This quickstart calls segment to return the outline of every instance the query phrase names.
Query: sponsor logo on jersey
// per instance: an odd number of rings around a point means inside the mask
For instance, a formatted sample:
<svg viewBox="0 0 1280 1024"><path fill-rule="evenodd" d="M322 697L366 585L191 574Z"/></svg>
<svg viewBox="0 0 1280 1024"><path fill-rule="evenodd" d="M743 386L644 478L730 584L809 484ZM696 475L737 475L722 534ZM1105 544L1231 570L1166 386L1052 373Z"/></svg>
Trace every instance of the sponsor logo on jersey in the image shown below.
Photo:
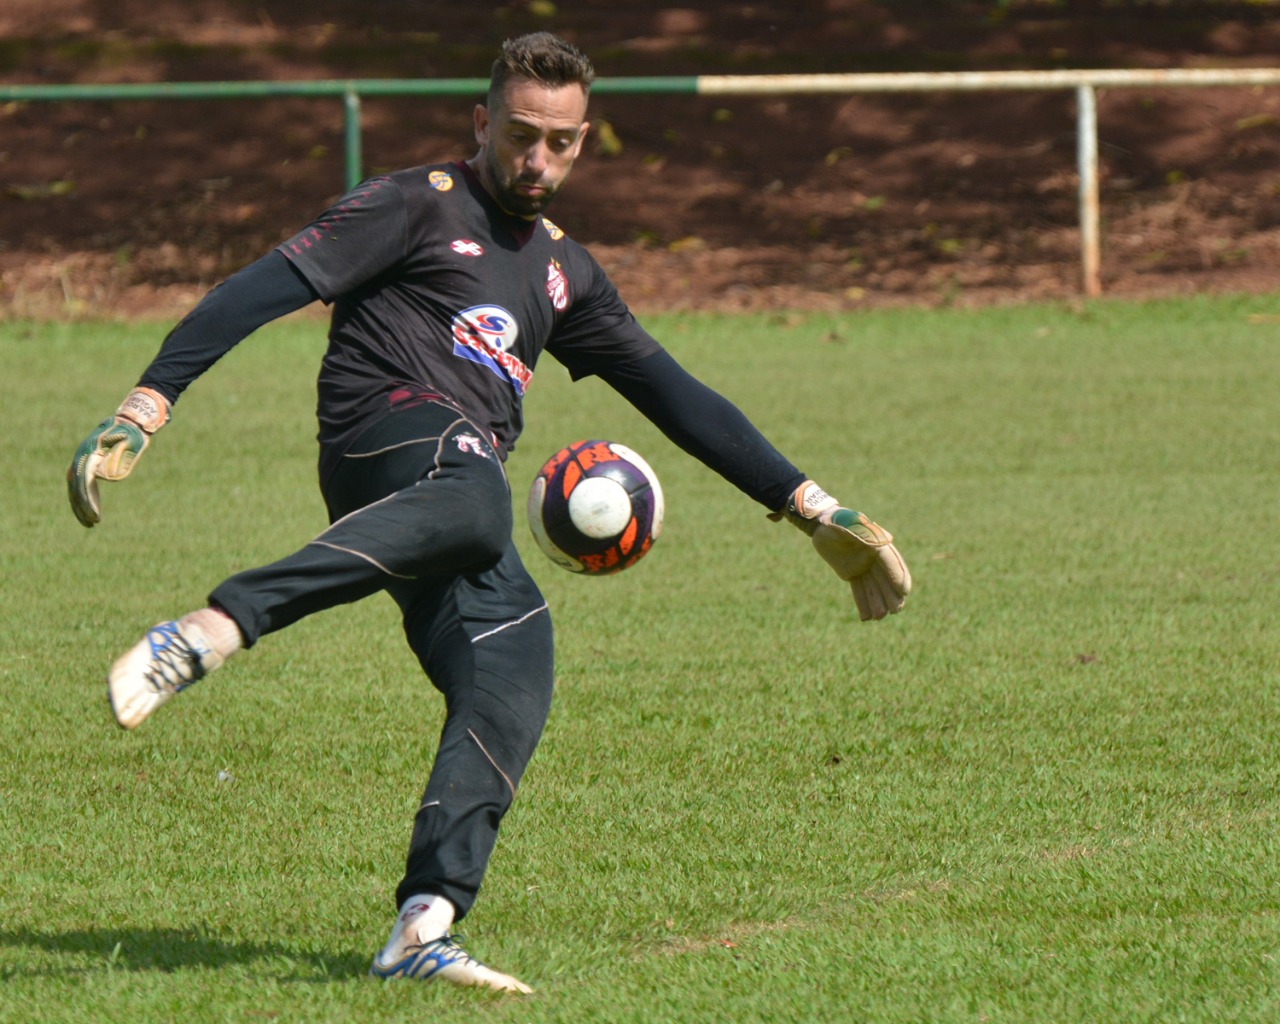
<svg viewBox="0 0 1280 1024"><path fill-rule="evenodd" d="M524 396L532 377L532 371L512 352L519 334L519 328L514 316L500 306L483 305L470 307L457 314L451 323L454 341L453 354L485 367L509 383L518 396Z"/></svg>
<svg viewBox="0 0 1280 1024"><path fill-rule="evenodd" d="M483 247L479 244L468 239L457 239L451 243L451 248L454 252L464 255L476 257L483 255Z"/></svg>
<svg viewBox="0 0 1280 1024"><path fill-rule="evenodd" d="M547 268L548 274L546 284L546 291L554 308L559 312L565 311L569 303L568 282L559 262L553 259L549 263Z"/></svg>
<svg viewBox="0 0 1280 1024"><path fill-rule="evenodd" d="M430 188L439 191L446 192L452 189L454 184L452 176L447 172L437 170L430 172L428 180Z"/></svg>
<svg viewBox="0 0 1280 1024"><path fill-rule="evenodd" d="M564 236L564 231L548 219L543 218L542 222L549 235L553 241L560 241Z"/></svg>

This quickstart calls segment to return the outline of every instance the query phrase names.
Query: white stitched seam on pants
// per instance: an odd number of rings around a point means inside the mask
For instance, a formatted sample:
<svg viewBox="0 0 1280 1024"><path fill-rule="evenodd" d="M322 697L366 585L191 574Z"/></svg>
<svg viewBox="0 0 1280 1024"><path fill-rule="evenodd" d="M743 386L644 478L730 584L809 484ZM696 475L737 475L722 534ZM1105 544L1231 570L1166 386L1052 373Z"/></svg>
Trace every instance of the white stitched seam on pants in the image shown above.
<svg viewBox="0 0 1280 1024"><path fill-rule="evenodd" d="M519 618L505 623L477 636L472 639L472 643L474 643L520 624L537 614L547 611L548 605L545 603L537 608L532 610Z"/></svg>

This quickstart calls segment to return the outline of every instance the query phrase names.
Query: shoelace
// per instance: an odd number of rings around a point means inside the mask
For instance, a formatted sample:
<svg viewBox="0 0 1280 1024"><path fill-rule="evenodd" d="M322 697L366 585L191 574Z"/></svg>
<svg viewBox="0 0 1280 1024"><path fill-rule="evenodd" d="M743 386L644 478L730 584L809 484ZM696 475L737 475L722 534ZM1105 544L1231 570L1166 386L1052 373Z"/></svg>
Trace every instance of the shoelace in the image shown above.
<svg viewBox="0 0 1280 1024"><path fill-rule="evenodd" d="M143 674L144 679L155 692L168 692L175 693L199 680L204 674L199 653L181 634L176 628L152 630L148 638L151 643L151 663ZM159 633L164 641L159 645L151 638Z"/></svg>
<svg viewBox="0 0 1280 1024"><path fill-rule="evenodd" d="M448 963L454 963L463 962L483 966L480 962L471 957L461 945L462 936L458 934L446 934L423 944L408 946L406 952L423 952L435 954L442 960Z"/></svg>

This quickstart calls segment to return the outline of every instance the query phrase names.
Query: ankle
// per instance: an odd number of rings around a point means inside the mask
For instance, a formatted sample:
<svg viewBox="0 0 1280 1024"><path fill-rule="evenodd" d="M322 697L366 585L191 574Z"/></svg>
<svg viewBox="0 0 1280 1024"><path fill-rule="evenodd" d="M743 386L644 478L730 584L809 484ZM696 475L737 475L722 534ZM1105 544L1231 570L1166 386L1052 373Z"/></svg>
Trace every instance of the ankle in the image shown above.
<svg viewBox="0 0 1280 1024"><path fill-rule="evenodd" d="M190 625L198 629L219 659L224 660L244 647L244 639L237 624L226 613L215 607L206 607L183 616L179 621L180 626Z"/></svg>
<svg viewBox="0 0 1280 1024"><path fill-rule="evenodd" d="M426 942L447 935L455 919L456 909L452 902L442 896L431 894L422 894L408 898L401 906L397 920L397 928L414 935L419 942Z"/></svg>

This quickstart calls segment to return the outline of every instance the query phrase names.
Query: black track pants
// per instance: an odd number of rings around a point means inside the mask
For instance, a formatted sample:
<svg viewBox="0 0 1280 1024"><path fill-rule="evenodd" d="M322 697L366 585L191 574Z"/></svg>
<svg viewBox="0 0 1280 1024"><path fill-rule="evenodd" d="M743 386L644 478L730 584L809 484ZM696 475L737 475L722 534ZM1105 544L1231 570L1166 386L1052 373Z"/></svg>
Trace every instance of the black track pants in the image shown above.
<svg viewBox="0 0 1280 1024"><path fill-rule="evenodd" d="M435 687L445 696L447 712L440 745L413 829L404 878L397 890L397 906L408 896L433 892L449 897L463 917L475 899L503 817L542 732L550 704L553 680L552 629L546 604L511 543L511 498L500 461L482 432L446 406L428 403L394 412L362 435L322 486L333 524L304 548L280 561L235 575L216 588L209 598L237 621L248 645L308 614L385 590L400 604L407 640Z"/></svg>

